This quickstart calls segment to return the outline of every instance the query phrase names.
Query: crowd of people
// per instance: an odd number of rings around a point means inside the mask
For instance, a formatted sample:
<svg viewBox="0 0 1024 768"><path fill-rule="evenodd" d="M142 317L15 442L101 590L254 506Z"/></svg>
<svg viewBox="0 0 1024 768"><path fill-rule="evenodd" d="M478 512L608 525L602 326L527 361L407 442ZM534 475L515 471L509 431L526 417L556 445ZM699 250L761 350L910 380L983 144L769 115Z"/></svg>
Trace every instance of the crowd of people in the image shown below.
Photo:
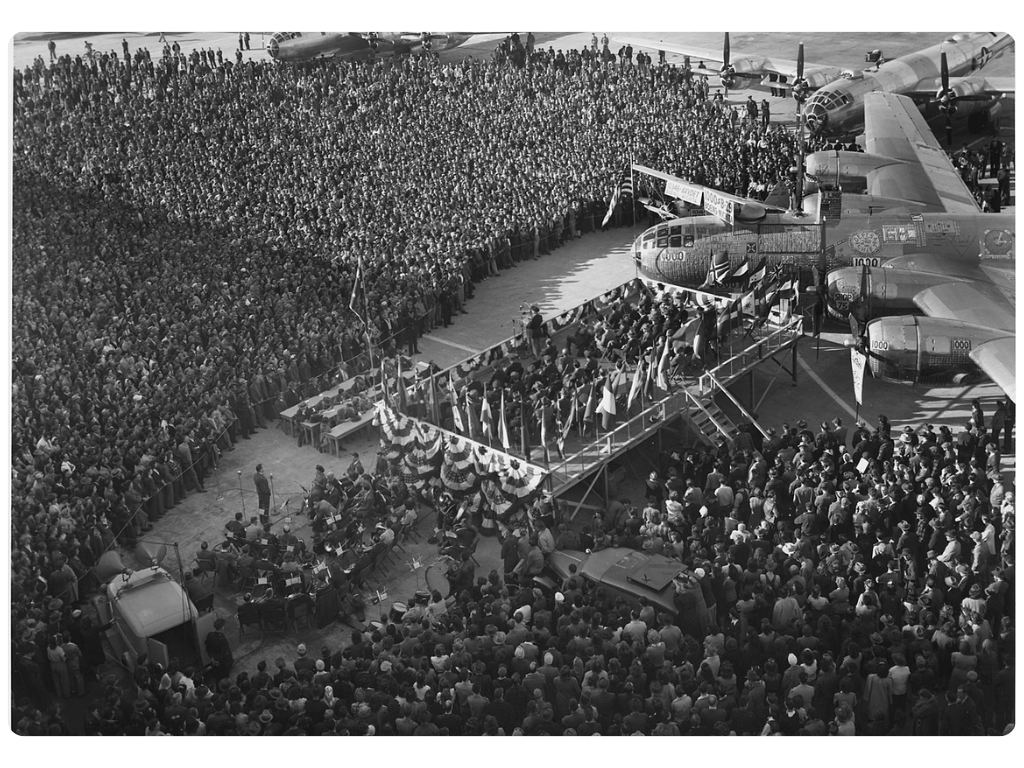
<svg viewBox="0 0 1024 768"><path fill-rule="evenodd" d="M202 474L216 466L219 453L275 416L282 392L341 366L363 370L369 342L382 351L407 343L466 309L475 283L597 227L615 179L629 157L728 188L788 165L792 141L783 130L766 130L763 149L726 130L721 111L708 101L706 83L669 67L604 67L593 59L561 68L553 51L536 50L526 66L474 60L443 64L435 57L411 57L388 63L315 62L285 68L268 61L234 61L205 50L185 54L175 43L156 58L146 49L63 55L15 71L13 161L13 411L15 600L25 607L47 596L61 599L116 538L126 545L189 490L202 491ZM366 295L347 308L358 275ZM76 578L57 576L68 565Z"/></svg>
<svg viewBox="0 0 1024 768"><path fill-rule="evenodd" d="M314 652L299 644L294 659L258 660L255 672L230 673L230 649L223 669L201 670L146 661L137 668L130 691L109 681L85 718L89 734L178 735L974 735L1002 733L1014 723L1015 499L1003 486L999 440L1006 425L975 402L972 417L958 433L928 425L895 431L887 418L847 428L839 417L813 430L802 420L770 429L767 440L751 429L716 449L677 449L646 479L642 507L619 498L577 531L547 499L535 502L529 531L511 534L502 547L502 567L478 576L466 557L467 572L454 575L451 600L434 593L351 634L350 641ZM555 549L598 550L623 546L676 560L702 594L710 621L694 622L571 575L552 590L530 579ZM63 665L93 647L79 617L64 620L46 650L56 681L75 679ZM59 708L43 715L27 697L15 704L15 728L22 733L61 733ZM375 530L375 544L396 528L411 506L398 494L389 502L391 521ZM389 474L385 460L369 474L353 460L354 488ZM321 504L347 484L325 476Z"/></svg>
<svg viewBox="0 0 1024 768"><path fill-rule="evenodd" d="M598 226L615 183L629 159L731 192L773 185L791 165L795 139L772 123L737 121L710 95L707 80L670 66L536 50L523 59L442 63L432 55L381 62L313 62L290 67L168 48L156 59L144 49L42 60L13 74L12 620L19 675L59 697L74 693L80 673L97 668L98 631L76 607L96 585L91 569L102 553L139 535L187 493L200 492L222 453L276 417L283 393L337 370L363 371L369 344L386 354L466 310L476 284ZM87 719L90 732L580 733L856 732L1002 729L1009 720L1005 687L1012 666L1013 505L998 476L998 445L977 419L960 435L859 430L853 441L797 428L767 444L681 457L649 507L596 520L587 535L667 552L672 548L698 575L719 623L707 637L684 636L668 617L632 612L606 592L569 582L557 597L508 586L500 573L469 586L454 609L357 636L346 649L206 685L197 670L141 668L136 698L111 687ZM14 717L22 733L61 731L60 718L39 713L30 701ZM688 479L716 500L695 506ZM808 680L783 665L797 653Z"/></svg>

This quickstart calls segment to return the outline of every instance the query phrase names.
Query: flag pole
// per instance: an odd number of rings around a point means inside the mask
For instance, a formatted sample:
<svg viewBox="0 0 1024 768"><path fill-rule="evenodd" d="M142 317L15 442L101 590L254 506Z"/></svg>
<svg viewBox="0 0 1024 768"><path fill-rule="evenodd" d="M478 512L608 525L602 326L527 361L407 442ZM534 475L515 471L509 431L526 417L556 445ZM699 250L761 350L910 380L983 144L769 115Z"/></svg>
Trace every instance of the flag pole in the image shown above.
<svg viewBox="0 0 1024 768"><path fill-rule="evenodd" d="M633 165L632 158L632 153L630 153L630 189L631 193L630 198L630 203L632 214L632 228L635 229L636 225L636 191L634 187Z"/></svg>

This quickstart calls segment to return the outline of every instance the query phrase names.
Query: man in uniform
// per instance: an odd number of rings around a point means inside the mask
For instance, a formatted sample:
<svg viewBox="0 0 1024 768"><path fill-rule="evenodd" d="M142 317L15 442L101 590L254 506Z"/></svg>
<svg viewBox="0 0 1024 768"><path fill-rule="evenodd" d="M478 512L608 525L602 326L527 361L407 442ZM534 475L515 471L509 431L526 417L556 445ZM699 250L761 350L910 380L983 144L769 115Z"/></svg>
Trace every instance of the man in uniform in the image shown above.
<svg viewBox="0 0 1024 768"><path fill-rule="evenodd" d="M268 480L263 474L263 464L257 464L255 470L253 481L257 491L258 499L258 506L261 512L262 522L268 522L271 512L270 508L271 498L271 488Z"/></svg>

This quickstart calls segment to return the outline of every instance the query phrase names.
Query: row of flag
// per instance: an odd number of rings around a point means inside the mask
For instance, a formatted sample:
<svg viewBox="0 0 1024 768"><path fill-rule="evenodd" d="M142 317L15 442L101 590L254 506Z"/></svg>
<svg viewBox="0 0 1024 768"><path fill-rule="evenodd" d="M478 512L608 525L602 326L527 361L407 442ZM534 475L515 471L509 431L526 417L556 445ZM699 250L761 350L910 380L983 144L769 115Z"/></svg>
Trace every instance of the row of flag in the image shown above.
<svg viewBox="0 0 1024 768"><path fill-rule="evenodd" d="M782 269L781 264L776 266L770 273L766 258L762 258L755 268L752 264L749 255L745 256L743 262L734 269L730 269L730 261L726 248L713 252L707 276L701 289L720 287L728 283L742 282L744 287L751 288L760 284L776 281L781 282Z"/></svg>

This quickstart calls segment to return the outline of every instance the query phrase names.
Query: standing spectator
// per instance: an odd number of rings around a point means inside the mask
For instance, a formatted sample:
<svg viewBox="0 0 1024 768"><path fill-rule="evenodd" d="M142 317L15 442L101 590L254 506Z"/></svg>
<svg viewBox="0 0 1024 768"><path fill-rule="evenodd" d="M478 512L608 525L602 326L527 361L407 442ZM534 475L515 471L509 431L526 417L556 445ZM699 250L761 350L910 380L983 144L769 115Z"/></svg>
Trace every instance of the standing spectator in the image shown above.
<svg viewBox="0 0 1024 768"><path fill-rule="evenodd" d="M263 464L256 464L253 480L258 496L258 508L260 509L262 518L261 523L268 523L271 515L271 488L268 479L263 475Z"/></svg>

